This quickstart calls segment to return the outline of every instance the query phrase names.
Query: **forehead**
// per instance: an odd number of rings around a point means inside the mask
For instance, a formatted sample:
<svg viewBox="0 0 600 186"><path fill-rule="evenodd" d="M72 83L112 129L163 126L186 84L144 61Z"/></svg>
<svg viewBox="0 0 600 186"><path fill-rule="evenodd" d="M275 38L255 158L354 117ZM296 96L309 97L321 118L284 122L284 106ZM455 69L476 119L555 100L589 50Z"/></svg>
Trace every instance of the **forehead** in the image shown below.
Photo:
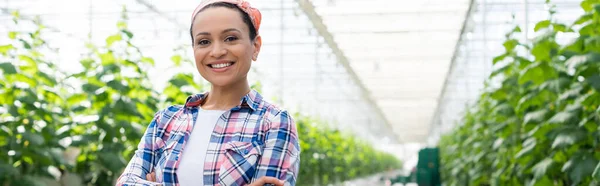
<svg viewBox="0 0 600 186"><path fill-rule="evenodd" d="M247 27L243 21L241 13L237 10L225 7L209 7L202 11L197 14L194 20L194 24L192 28L194 32L202 30L203 31L208 31L214 29L221 29L236 28L244 31L248 31Z"/></svg>

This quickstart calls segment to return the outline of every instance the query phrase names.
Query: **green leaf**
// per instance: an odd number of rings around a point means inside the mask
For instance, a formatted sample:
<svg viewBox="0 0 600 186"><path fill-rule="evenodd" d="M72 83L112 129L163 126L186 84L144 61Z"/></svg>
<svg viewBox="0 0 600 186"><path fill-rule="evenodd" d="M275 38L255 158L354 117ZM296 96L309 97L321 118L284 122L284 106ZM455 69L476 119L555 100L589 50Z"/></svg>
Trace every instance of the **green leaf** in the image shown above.
<svg viewBox="0 0 600 186"><path fill-rule="evenodd" d="M507 93L506 91L502 90L497 90L493 91L490 95L490 97L494 99L495 100L502 100L506 98L508 94Z"/></svg>
<svg viewBox="0 0 600 186"><path fill-rule="evenodd" d="M586 12L588 12L592 10L592 5L589 1L585 0L583 0L580 5L582 9Z"/></svg>
<svg viewBox="0 0 600 186"><path fill-rule="evenodd" d="M556 43L549 41L550 39L543 37L552 37L550 36L541 36L536 39L541 40L541 42L534 44L533 48L531 50L531 54L535 57L536 61L548 61L552 58L550 57L556 54L555 53L558 47Z"/></svg>
<svg viewBox="0 0 600 186"><path fill-rule="evenodd" d="M108 65L113 64L116 60L112 52L108 52L106 53L100 54L101 62L102 60L102 65Z"/></svg>
<svg viewBox="0 0 600 186"><path fill-rule="evenodd" d="M505 65L500 68L499 68L495 70L490 74L490 78L493 77L497 76L498 74L502 74L506 75L510 74L512 65L508 64L509 65Z"/></svg>
<svg viewBox="0 0 600 186"><path fill-rule="evenodd" d="M542 177L541 179L537 180L534 180L528 185L533 186L547 186L554 185L554 183L546 176Z"/></svg>
<svg viewBox="0 0 600 186"><path fill-rule="evenodd" d="M590 53L582 55L578 55L570 57L566 62L566 66L567 65L569 69L578 69L580 66L585 65L591 63L595 63L600 61L600 54L598 53L592 52L594 53Z"/></svg>
<svg viewBox="0 0 600 186"><path fill-rule="evenodd" d="M181 73L177 74L168 82L177 87L182 87L188 85L192 85L195 83L193 79L193 75L189 74L188 74Z"/></svg>
<svg viewBox="0 0 600 186"><path fill-rule="evenodd" d="M15 183L19 183L19 185L26 186L42 186L46 185L42 180L42 178L38 176L38 177L33 176L29 175L24 175L26 176L18 177L17 176Z"/></svg>
<svg viewBox="0 0 600 186"><path fill-rule="evenodd" d="M168 82L177 87L182 87L189 84L188 83L186 80L178 78L174 78L172 79Z"/></svg>
<svg viewBox="0 0 600 186"><path fill-rule="evenodd" d="M80 64L85 68L88 69L92 68L92 65L95 61L94 60L89 58L85 58L85 59L80 60Z"/></svg>
<svg viewBox="0 0 600 186"><path fill-rule="evenodd" d="M574 113L570 112L560 112L556 114L551 118L549 119L548 123L559 124L570 124L574 122L577 122L578 118Z"/></svg>
<svg viewBox="0 0 600 186"><path fill-rule="evenodd" d="M540 86L537 91L541 91L546 90L551 91L554 93L559 93L563 91L563 89L567 88L570 84L571 83L570 79L559 77L559 78L551 80L549 80L540 85Z"/></svg>
<svg viewBox="0 0 600 186"><path fill-rule="evenodd" d="M567 158L563 152L564 151L557 151L554 156L553 159L554 161L558 163L562 163L567 161Z"/></svg>
<svg viewBox="0 0 600 186"><path fill-rule="evenodd" d="M117 28L122 29L126 29L127 27L127 23L123 21L118 21L117 24Z"/></svg>
<svg viewBox="0 0 600 186"><path fill-rule="evenodd" d="M120 92L121 93L125 93L129 91L129 87L124 85L119 81L115 80L114 80L107 82L107 86L108 86Z"/></svg>
<svg viewBox="0 0 600 186"><path fill-rule="evenodd" d="M119 172L125 165L124 159L118 155L113 153L101 153L98 157L103 166L107 168L113 172Z"/></svg>
<svg viewBox="0 0 600 186"><path fill-rule="evenodd" d="M556 72L546 63L539 63L539 62L530 65L520 72L518 81L520 85L522 85L530 81L537 85L541 84L542 83L548 79L550 79L556 76Z"/></svg>
<svg viewBox="0 0 600 186"><path fill-rule="evenodd" d="M541 178L545 176L549 169L551 169L553 164L553 160L550 158L545 158L545 159L536 164L533 168L533 172L536 179L537 179Z"/></svg>
<svg viewBox="0 0 600 186"><path fill-rule="evenodd" d="M8 51L14 48L12 44L7 44L9 45L1 45L0 48L0 53L5 55L9 52Z"/></svg>
<svg viewBox="0 0 600 186"><path fill-rule="evenodd" d="M586 133L584 133L580 131L564 131L566 132L561 132L555 139L552 145L552 148L561 148L566 147L573 144L581 139L585 137Z"/></svg>
<svg viewBox="0 0 600 186"><path fill-rule="evenodd" d="M171 57L171 59L174 63L176 66L180 66L181 64L182 56L180 55L175 55Z"/></svg>
<svg viewBox="0 0 600 186"><path fill-rule="evenodd" d="M37 85L37 81L36 81L33 79L25 75L18 73L19 74L14 74L15 77L17 81L19 81L27 84L31 87L35 87Z"/></svg>
<svg viewBox="0 0 600 186"><path fill-rule="evenodd" d="M568 29L566 25L562 24L560 24L554 23L553 26L554 30L558 32L570 32L574 31L572 29Z"/></svg>
<svg viewBox="0 0 600 186"><path fill-rule="evenodd" d="M519 26L515 26L515 28L513 28L512 32L515 33L520 33L522 31L520 27Z"/></svg>
<svg viewBox="0 0 600 186"><path fill-rule="evenodd" d="M17 19L21 18L20 17L20 12L16 10L12 10L14 11L11 11L11 16L12 16Z"/></svg>
<svg viewBox="0 0 600 186"><path fill-rule="evenodd" d="M504 45L506 52L508 52L513 51L515 47L519 44L518 40L514 39L509 40L505 41L503 45Z"/></svg>
<svg viewBox="0 0 600 186"><path fill-rule="evenodd" d="M583 15L577 19L574 23L576 25L582 24L592 19L593 17L593 15L591 14L585 14Z"/></svg>
<svg viewBox="0 0 600 186"><path fill-rule="evenodd" d="M10 31L8 34L9 38L12 39L16 39L17 33L18 32Z"/></svg>
<svg viewBox="0 0 600 186"><path fill-rule="evenodd" d="M596 91L600 92L600 75L593 75L593 76L586 78L586 82L592 86Z"/></svg>
<svg viewBox="0 0 600 186"><path fill-rule="evenodd" d="M545 118L548 113L549 112L545 109L541 110L540 110L532 112L527 113L524 118L524 122L525 124L534 123L540 123L544 121L545 121L546 118Z"/></svg>
<svg viewBox="0 0 600 186"><path fill-rule="evenodd" d="M514 111L511 105L507 103L502 103L504 104L501 104L495 107L493 111L494 113L503 114L509 114L514 113Z"/></svg>
<svg viewBox="0 0 600 186"><path fill-rule="evenodd" d="M22 39L19 39L19 40L23 45L23 47L27 49L31 49L31 45L26 41Z"/></svg>
<svg viewBox="0 0 600 186"><path fill-rule="evenodd" d="M569 176L572 180L574 185L578 185L583 179L584 178L592 177L596 166L598 164L598 160L594 159L593 156L587 155L579 155L575 154L563 167L563 172L568 171Z"/></svg>
<svg viewBox="0 0 600 186"><path fill-rule="evenodd" d="M0 164L0 179L1 181L3 177L4 178L15 176L19 174L19 170L18 170L14 167L12 165L6 164L3 162L1 163Z"/></svg>
<svg viewBox="0 0 600 186"><path fill-rule="evenodd" d="M55 78L49 77L51 76L41 71L39 71L35 74L39 77L38 79L39 81L43 81L45 84L46 85L50 86L54 86L58 83Z"/></svg>
<svg viewBox="0 0 600 186"><path fill-rule="evenodd" d="M99 74L102 75L113 74L117 74L121 72L120 66L116 64L112 63L114 64L105 65L103 71Z"/></svg>
<svg viewBox="0 0 600 186"><path fill-rule="evenodd" d="M534 28L535 33L536 32L540 30L541 29L546 28L551 24L550 20L543 20L545 21L541 21L536 24Z"/></svg>
<svg viewBox="0 0 600 186"><path fill-rule="evenodd" d="M594 35L595 29L596 28L594 24L588 24L584 26L580 29L579 30L579 34L583 36L587 36Z"/></svg>
<svg viewBox="0 0 600 186"><path fill-rule="evenodd" d="M522 149L517 153L515 157L518 158L520 158L532 152L534 149L537 143L535 138L529 138L523 142L523 149Z"/></svg>
<svg viewBox="0 0 600 186"><path fill-rule="evenodd" d="M121 41L122 39L122 38L121 34L114 34L116 35L112 35L108 37L107 36L106 43L107 47L110 47L114 42Z"/></svg>
<svg viewBox="0 0 600 186"><path fill-rule="evenodd" d="M68 98L67 99L67 103L72 106L78 104L83 101L88 100L88 98L86 94L76 94L74 95L73 95Z"/></svg>
<svg viewBox="0 0 600 186"><path fill-rule="evenodd" d="M15 66L10 63L6 62L7 63L0 63L0 69L2 69L2 70L4 74L4 75L15 74L17 72Z"/></svg>
<svg viewBox="0 0 600 186"><path fill-rule="evenodd" d="M155 63L153 59L148 57L142 57L141 60L142 62L154 65Z"/></svg>
<svg viewBox="0 0 600 186"><path fill-rule="evenodd" d="M499 62L505 59L508 55L509 54L502 54L502 55L494 57L493 59L493 63L494 65Z"/></svg>
<svg viewBox="0 0 600 186"><path fill-rule="evenodd" d="M593 175L592 175L595 180L600 181L600 164L599 162L596 166L595 171L594 169Z"/></svg>
<svg viewBox="0 0 600 186"><path fill-rule="evenodd" d="M565 100L572 99L576 98L581 95L582 86L576 86L565 92L559 96L559 100L561 101Z"/></svg>
<svg viewBox="0 0 600 186"><path fill-rule="evenodd" d="M129 32L131 31L125 30L121 30L122 33L126 34L129 39L133 38L133 33Z"/></svg>
<svg viewBox="0 0 600 186"><path fill-rule="evenodd" d="M82 84L82 89L86 92L91 94L95 94L96 91L101 88L101 87L94 84L87 83L83 85Z"/></svg>
<svg viewBox="0 0 600 186"><path fill-rule="evenodd" d="M23 132L23 139L30 142L31 145L38 146L43 145L45 140L44 140L43 136L42 136L39 134L29 132L25 132L24 134Z"/></svg>

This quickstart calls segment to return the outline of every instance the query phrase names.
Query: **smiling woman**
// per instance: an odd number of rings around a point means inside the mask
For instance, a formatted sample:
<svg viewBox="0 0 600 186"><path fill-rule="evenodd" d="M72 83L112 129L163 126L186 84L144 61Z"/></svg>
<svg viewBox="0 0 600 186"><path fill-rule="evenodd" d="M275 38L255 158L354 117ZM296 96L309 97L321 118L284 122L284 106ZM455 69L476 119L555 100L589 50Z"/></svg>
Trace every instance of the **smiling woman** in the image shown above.
<svg viewBox="0 0 600 186"><path fill-rule="evenodd" d="M157 113L145 132L136 152L118 181L116 185L199 185L262 185L266 184L281 185L295 185L299 166L300 149L295 123L287 111L265 101L257 91L250 89L247 78L252 62L257 59L262 43L261 37L258 33L261 20L261 13L244 0L205 0L193 11L190 32L196 67L201 76L211 83L211 90L206 93L189 96L184 106L172 106Z"/></svg>

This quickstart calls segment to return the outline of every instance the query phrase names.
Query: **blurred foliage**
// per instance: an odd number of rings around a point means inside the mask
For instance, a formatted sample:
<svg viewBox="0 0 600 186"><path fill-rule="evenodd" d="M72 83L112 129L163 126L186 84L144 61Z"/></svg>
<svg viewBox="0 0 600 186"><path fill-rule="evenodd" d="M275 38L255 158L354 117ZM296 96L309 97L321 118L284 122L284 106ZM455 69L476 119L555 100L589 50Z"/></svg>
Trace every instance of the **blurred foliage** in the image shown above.
<svg viewBox="0 0 600 186"><path fill-rule="evenodd" d="M325 185L359 178L383 172L391 169L395 170L401 168L402 164L392 155L375 150L370 144L357 140L352 134L345 134L339 131L325 127L323 122L296 114L294 118L297 123L301 149L301 162L298 183L298 185Z"/></svg>
<svg viewBox="0 0 600 186"><path fill-rule="evenodd" d="M171 77L163 91L159 93L152 88L147 69L154 67L154 60L144 54L131 42L135 35L128 29L126 12L124 8L122 16L116 25L115 33L107 37L103 45L86 44L88 52L79 62L82 71L74 73L62 72L47 55L55 52L43 38L45 27L38 21L33 21L37 28L30 32L12 32L8 33L9 43L0 45L0 54L5 61L0 61L0 153L0 185L113 185L127 163L141 138L145 127L157 110L171 104L183 104L187 96L204 90L203 83L195 82L191 73L180 73ZM316 183L323 184L357 178L400 166L399 161L392 156L377 151L370 146L338 131L316 126L318 122L308 117L296 115L302 149L302 155L299 183L309 185ZM186 58L185 48L177 48L171 58L175 67L192 61ZM30 22L20 18L17 12L13 12L13 23ZM259 90L262 86L258 82L251 86Z"/></svg>
<svg viewBox="0 0 600 186"><path fill-rule="evenodd" d="M600 0L585 0L580 3L585 13L574 22L568 25L556 22L554 8L551 4L549 19L537 23L534 30L541 35L531 41L521 42L514 36L522 30L518 27L506 35L505 52L494 59L493 63L498 67L490 76L490 80L500 80L500 84L496 86L488 85L476 104L467 111L460 125L440 140L443 179L447 185L529 185L533 186L560 185L597 185L600 178L600 129ZM575 37L571 43L562 44L556 40L558 35Z"/></svg>

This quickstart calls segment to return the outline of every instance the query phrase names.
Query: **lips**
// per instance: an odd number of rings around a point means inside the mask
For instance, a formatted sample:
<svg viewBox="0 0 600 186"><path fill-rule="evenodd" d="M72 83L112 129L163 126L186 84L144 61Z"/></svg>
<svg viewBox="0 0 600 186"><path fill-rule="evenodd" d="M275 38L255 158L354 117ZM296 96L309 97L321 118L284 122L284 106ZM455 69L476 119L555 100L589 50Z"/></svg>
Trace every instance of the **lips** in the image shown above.
<svg viewBox="0 0 600 186"><path fill-rule="evenodd" d="M233 65L233 62L224 62L226 63L222 63L210 64L208 65L210 68L217 69L225 68L230 66Z"/></svg>
<svg viewBox="0 0 600 186"><path fill-rule="evenodd" d="M232 68L233 65L235 65L235 63L234 61L222 60L218 60L220 61L215 61L211 62L206 65L212 71L218 73L222 73L227 71Z"/></svg>

